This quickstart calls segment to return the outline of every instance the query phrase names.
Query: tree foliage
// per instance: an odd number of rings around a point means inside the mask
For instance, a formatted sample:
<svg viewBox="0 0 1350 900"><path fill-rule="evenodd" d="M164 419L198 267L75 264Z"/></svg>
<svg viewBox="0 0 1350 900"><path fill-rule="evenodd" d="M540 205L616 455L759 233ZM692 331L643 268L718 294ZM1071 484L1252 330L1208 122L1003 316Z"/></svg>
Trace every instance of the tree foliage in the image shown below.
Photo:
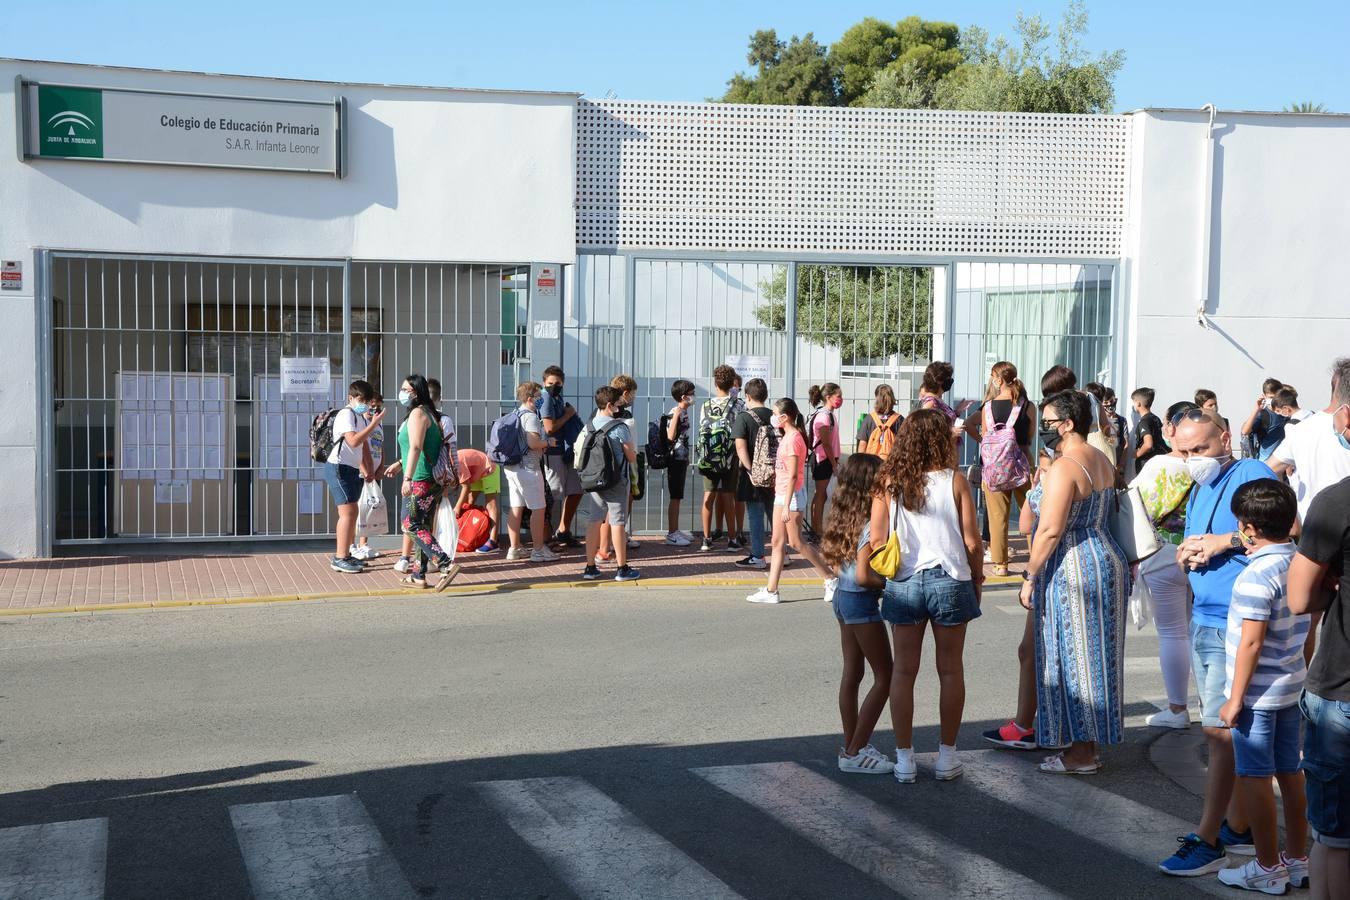
<svg viewBox="0 0 1350 900"><path fill-rule="evenodd" d="M1323 103L1305 102L1297 102L1284 107L1283 112L1311 114L1328 112L1327 107Z"/></svg>
<svg viewBox="0 0 1350 900"><path fill-rule="evenodd" d="M828 50L810 34L783 42L773 30L757 31L751 38L747 58L755 72L734 75L722 100L739 103L1082 113L1110 112L1114 102L1114 80L1124 62L1123 50L1093 56L1083 47L1089 19L1081 0L1070 3L1057 30L1053 30L1038 16L1018 16L1014 39L990 37L986 30L973 26L963 31L953 24L910 17L893 24L869 17L851 27Z"/></svg>
<svg viewBox="0 0 1350 900"><path fill-rule="evenodd" d="M928 360L931 350L931 269L924 268L799 265L795 328L799 337L818 346L837 348L844 364L856 364L898 356L904 361ZM781 269L763 285L766 302L756 309L756 317L765 327L780 331L786 328L787 270Z"/></svg>

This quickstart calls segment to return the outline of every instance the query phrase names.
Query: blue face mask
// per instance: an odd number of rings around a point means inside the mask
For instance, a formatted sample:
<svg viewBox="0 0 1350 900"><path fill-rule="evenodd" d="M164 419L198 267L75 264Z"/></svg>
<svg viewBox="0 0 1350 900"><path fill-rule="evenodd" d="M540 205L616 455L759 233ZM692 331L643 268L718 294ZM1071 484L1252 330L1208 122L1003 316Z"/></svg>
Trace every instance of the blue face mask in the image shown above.
<svg viewBox="0 0 1350 900"><path fill-rule="evenodd" d="M400 405L406 408L411 407L412 401L412 393L401 389L398 396L398 401Z"/></svg>
<svg viewBox="0 0 1350 900"><path fill-rule="evenodd" d="M359 415L365 415L369 409L369 405L366 403L357 403L352 407L355 413Z"/></svg>
<svg viewBox="0 0 1350 900"><path fill-rule="evenodd" d="M1345 434L1345 430L1350 430L1350 424L1336 432L1338 441L1343 448L1350 452L1350 441ZM1339 413L1340 409L1345 409L1348 407L1343 405L1335 412ZM1335 413L1333 413L1333 420L1332 427L1335 428L1334 419Z"/></svg>

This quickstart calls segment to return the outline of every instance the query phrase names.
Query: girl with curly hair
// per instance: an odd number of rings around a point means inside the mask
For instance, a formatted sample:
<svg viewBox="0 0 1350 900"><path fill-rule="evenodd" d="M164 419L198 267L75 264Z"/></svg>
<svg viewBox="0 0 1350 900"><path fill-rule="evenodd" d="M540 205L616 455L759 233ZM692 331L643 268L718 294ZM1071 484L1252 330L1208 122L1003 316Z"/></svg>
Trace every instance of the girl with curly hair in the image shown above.
<svg viewBox="0 0 1350 900"><path fill-rule="evenodd" d="M914 693L926 627L932 621L940 690L940 741L936 772L938 780L953 780L963 772L955 750L965 699L963 652L967 622L979 617L984 549L969 483L956 468L950 421L937 409L920 409L902 424L895 448L881 468L871 508L870 529L872 549L882 548L895 531L903 554L899 568L883 589L882 618L893 626L896 656L889 696L897 746L894 776L902 783L913 783L917 776L912 744Z"/></svg>
<svg viewBox="0 0 1350 900"><path fill-rule="evenodd" d="M868 454L852 454L838 472L835 490L825 522L821 548L826 565L839 572L832 603L840 631L843 667L838 699L845 741L838 754L838 768L845 773L886 774L895 766L870 743L877 722L887 702L892 674L891 649L879 605L883 580L870 569L870 523L872 496L882 459ZM860 706L858 697L866 666L872 668L873 684Z"/></svg>

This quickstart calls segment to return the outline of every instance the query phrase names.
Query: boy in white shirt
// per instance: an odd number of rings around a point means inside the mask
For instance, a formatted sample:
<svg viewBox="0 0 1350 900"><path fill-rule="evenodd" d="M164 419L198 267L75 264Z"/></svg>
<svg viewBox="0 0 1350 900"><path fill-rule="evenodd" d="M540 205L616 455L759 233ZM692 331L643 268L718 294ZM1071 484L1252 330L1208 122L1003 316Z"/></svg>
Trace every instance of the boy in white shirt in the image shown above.
<svg viewBox="0 0 1350 900"><path fill-rule="evenodd" d="M367 441L382 424L383 411L368 421L365 417L374 391L368 382L358 379L350 384L348 405L338 410L332 421L332 448L324 465L324 477L337 508L336 553L330 563L332 570L347 574L358 574L365 569L360 562L349 555L355 540L358 503L364 479L373 476L374 470Z"/></svg>

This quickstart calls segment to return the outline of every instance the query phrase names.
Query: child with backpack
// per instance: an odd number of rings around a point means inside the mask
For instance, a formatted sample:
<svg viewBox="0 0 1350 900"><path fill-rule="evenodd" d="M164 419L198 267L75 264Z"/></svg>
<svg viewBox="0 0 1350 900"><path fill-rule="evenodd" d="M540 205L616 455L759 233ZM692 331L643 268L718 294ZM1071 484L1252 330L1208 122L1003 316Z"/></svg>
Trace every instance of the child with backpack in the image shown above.
<svg viewBox="0 0 1350 900"><path fill-rule="evenodd" d="M819 534L822 528L830 481L838 467L841 454L841 444L837 413L843 403L842 387L835 383L827 383L819 386L812 386L809 391L809 402L814 409L806 424L806 438L812 459L811 478L815 486L814 494L811 500L810 525L813 532Z"/></svg>
<svg viewBox="0 0 1350 900"><path fill-rule="evenodd" d="M992 366L986 397L978 414L972 412L966 423L967 433L980 443L981 487L985 500L990 540L990 556L995 576L1007 576L1009 559L1008 530L1013 502L1022 507L1031 485L1031 437L1036 432L1037 418L1036 406L1027 402L1025 388L1019 379L1016 367L1011 362L1001 361Z"/></svg>
<svg viewBox="0 0 1350 900"><path fill-rule="evenodd" d="M347 574L360 574L364 569L362 563L350 554L355 542L359 499L365 479L375 471L367 442L383 422L383 411L367 419L366 415L374 390L368 382L358 379L349 385L349 400L346 406L320 414L311 426L311 452L316 461L323 461L324 477L337 509L336 552L330 563L332 570Z"/></svg>
<svg viewBox="0 0 1350 900"><path fill-rule="evenodd" d="M679 528L679 513L685 496L688 471L690 463L690 411L695 398L695 384L687 379L679 379L673 383L670 393L676 405L649 428L648 453L649 464L653 469L666 468L669 500L667 545L680 547L689 546L694 536Z"/></svg>
<svg viewBox="0 0 1350 900"><path fill-rule="evenodd" d="M371 459L371 468L362 475L366 484L377 482L381 477L384 457L383 450L384 441L382 425L372 432L367 442ZM380 554L369 544L369 536L362 532L358 537L355 545L350 548L349 556L359 561L364 562L378 558ZM378 414L382 419L384 407L383 397L379 392L373 390L365 416L365 421L368 425Z"/></svg>
<svg viewBox="0 0 1350 900"><path fill-rule="evenodd" d="M767 586L746 598L750 603L775 604L780 602L778 588L788 546L805 556L826 582L826 599L831 599L834 587L834 576L815 547L803 540L801 530L803 512L807 509L807 464L808 454L804 432L806 426L795 401L790 398L781 398L775 405L771 426L782 431L783 435L778 447L774 479L775 491L773 511L772 553Z"/></svg>
<svg viewBox="0 0 1350 900"><path fill-rule="evenodd" d="M874 409L868 413L860 425L857 434L857 452L875 456L883 460L888 457L895 444L895 440L904 417L896 409L896 399L892 386L883 383L874 390Z"/></svg>
<svg viewBox="0 0 1350 900"><path fill-rule="evenodd" d="M631 495L630 471L637 459L636 445L630 423L618 417L622 393L614 387L604 385L594 394L598 413L582 433L576 446L574 462L585 493L577 514L586 525L586 566L582 575L583 580L592 581L601 579L598 558L602 525L608 525L612 535L618 568L613 580L620 582L637 580L641 575L628 565L626 533Z"/></svg>
<svg viewBox="0 0 1350 900"><path fill-rule="evenodd" d="M516 396L520 407L492 423L487 448L488 458L500 466L505 476L510 509L508 520L510 546L507 561L553 562L561 558L547 546L545 479L542 470L544 452L550 445L550 439L546 439L538 412L543 390L538 382L525 382L516 389ZM530 523L533 551L528 550L522 545L521 533L524 514L528 510L530 514Z"/></svg>
<svg viewBox="0 0 1350 900"><path fill-rule="evenodd" d="M743 550L743 545L734 531L735 496L740 467L737 460L732 435L732 425L743 407L739 400L731 395L738 375L730 365L720 365L713 372L714 396L703 404L700 415L697 452L699 472L703 475L705 492L702 514L703 539L700 550L709 553L723 533L730 534L727 550ZM719 523L724 530L713 530Z"/></svg>
<svg viewBox="0 0 1350 900"><path fill-rule="evenodd" d="M619 392L616 418L626 421L631 427L634 420L632 408L636 402L638 384L632 377L626 374L618 374L612 379L609 386ZM611 529L607 523L602 525L599 549L594 559L597 564L609 561L615 557ZM639 549L639 544L630 533L627 538L627 549L632 550ZM631 516L632 499L631 492L628 504L628 515ZM635 472L630 471L629 476L631 485Z"/></svg>
<svg viewBox="0 0 1350 900"><path fill-rule="evenodd" d="M768 566L765 542L766 534L766 511L773 503L774 470L778 444L777 431L769 425L773 414L766 404L768 394L767 383L756 377L745 385L747 408L739 414L733 426L732 434L742 471L739 476L737 497L745 506L749 521L749 555L734 564L739 568L764 570Z"/></svg>
<svg viewBox="0 0 1350 900"><path fill-rule="evenodd" d="M822 533L821 549L826 564L840 572L832 603L840 631L844 665L838 696L844 741L838 752L838 768L845 773L886 774L893 772L895 765L871 744L872 734L888 700L893 668L890 640L879 609L884 580L871 569L870 523L873 491L882 461L876 454L854 454L839 470L837 486ZM858 696L865 669L870 667L874 682L860 706Z"/></svg>

